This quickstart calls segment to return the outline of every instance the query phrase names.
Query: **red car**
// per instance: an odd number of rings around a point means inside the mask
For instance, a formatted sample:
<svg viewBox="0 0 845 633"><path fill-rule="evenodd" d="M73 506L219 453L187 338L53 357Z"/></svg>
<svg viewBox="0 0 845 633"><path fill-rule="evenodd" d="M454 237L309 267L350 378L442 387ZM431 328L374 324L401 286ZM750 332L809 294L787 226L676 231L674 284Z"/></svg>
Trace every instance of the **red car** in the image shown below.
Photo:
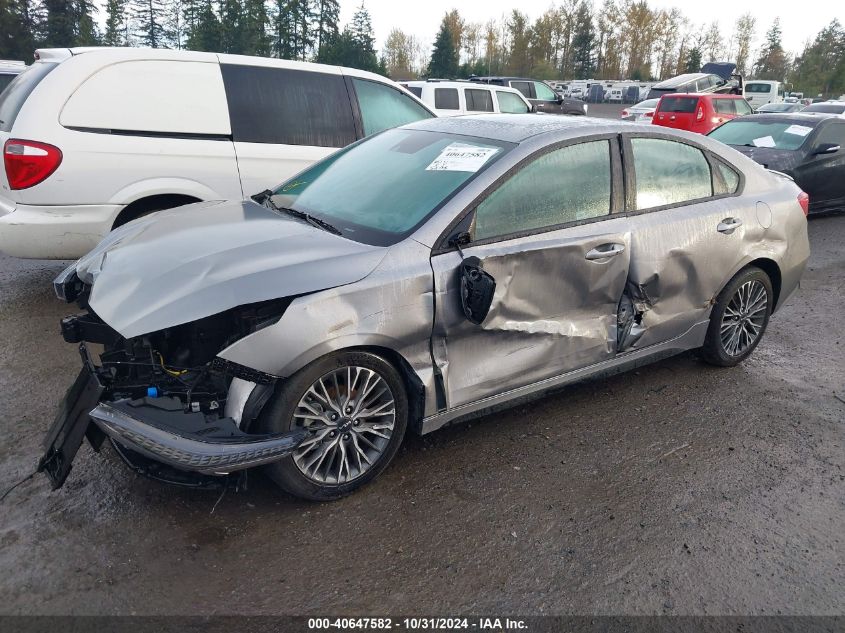
<svg viewBox="0 0 845 633"><path fill-rule="evenodd" d="M742 96L725 94L692 94L672 94L661 97L652 119L653 124L704 134L708 133L726 121L744 115L752 113L752 108Z"/></svg>

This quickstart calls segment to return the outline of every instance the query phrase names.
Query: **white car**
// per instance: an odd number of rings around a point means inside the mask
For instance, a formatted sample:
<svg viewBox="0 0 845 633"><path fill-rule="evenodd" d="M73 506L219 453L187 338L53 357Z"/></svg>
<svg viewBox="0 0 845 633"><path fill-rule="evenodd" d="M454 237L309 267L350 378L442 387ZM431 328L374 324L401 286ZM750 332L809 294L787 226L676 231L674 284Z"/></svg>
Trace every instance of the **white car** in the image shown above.
<svg viewBox="0 0 845 633"><path fill-rule="evenodd" d="M9 85L16 76L25 70L26 67L23 61L0 60L0 93Z"/></svg>
<svg viewBox="0 0 845 633"><path fill-rule="evenodd" d="M744 88L744 97L754 110L763 105L770 103L779 103L784 101L784 86L781 82L765 80L753 80L745 83Z"/></svg>
<svg viewBox="0 0 845 633"><path fill-rule="evenodd" d="M532 105L517 89L478 82L446 81L430 80L428 81L411 81L402 83L409 91L420 99L440 117L445 117L484 113L527 113L532 111Z"/></svg>
<svg viewBox="0 0 845 633"><path fill-rule="evenodd" d="M112 229L154 211L200 201L244 198L275 186L343 146L382 130L434 115L424 104L393 82L375 74L333 66L233 55L157 49L86 48L37 50L36 61L0 95L0 135L5 167L0 174L0 251L18 257L63 259L78 258L90 250Z"/></svg>
<svg viewBox="0 0 845 633"><path fill-rule="evenodd" d="M655 111L660 100L658 99L649 99L623 109L621 115L621 119L641 123L651 123Z"/></svg>

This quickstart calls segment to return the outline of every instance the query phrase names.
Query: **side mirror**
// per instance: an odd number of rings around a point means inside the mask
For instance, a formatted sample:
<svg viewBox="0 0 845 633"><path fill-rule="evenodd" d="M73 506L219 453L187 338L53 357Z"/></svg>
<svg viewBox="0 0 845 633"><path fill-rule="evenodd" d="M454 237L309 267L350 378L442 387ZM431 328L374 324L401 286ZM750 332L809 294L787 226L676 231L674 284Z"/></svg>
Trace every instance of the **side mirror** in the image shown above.
<svg viewBox="0 0 845 633"><path fill-rule="evenodd" d="M471 323L479 325L483 322L489 311L495 291L496 284L494 279L490 274L483 270L483 263L476 257L467 257L462 262L459 270L460 282L460 295L462 308L466 317Z"/></svg>
<svg viewBox="0 0 845 633"><path fill-rule="evenodd" d="M816 147L813 153L815 155L832 154L837 152L841 149L841 145L830 143L822 143Z"/></svg>

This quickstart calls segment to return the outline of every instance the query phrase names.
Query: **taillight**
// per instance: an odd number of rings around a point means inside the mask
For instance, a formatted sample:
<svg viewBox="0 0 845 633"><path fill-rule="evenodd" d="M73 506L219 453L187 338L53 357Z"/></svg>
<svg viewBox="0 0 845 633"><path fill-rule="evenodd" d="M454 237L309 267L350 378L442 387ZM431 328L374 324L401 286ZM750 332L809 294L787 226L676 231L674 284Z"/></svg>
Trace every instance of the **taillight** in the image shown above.
<svg viewBox="0 0 845 633"><path fill-rule="evenodd" d="M806 192L801 191L798 196L798 201L800 205L805 216L808 216L809 210L809 196Z"/></svg>
<svg viewBox="0 0 845 633"><path fill-rule="evenodd" d="M704 116L703 106L699 105L697 112L696 119L698 121L702 120Z"/></svg>
<svg viewBox="0 0 845 633"><path fill-rule="evenodd" d="M42 182L52 174L60 166L62 159L62 152L55 146L48 144L34 141L14 139L9 139L4 146L4 159L5 169L9 185L12 190L26 189Z"/></svg>
<svg viewBox="0 0 845 633"><path fill-rule="evenodd" d="M652 111L650 111L645 113L645 116L651 118L654 116L654 112Z"/></svg>
<svg viewBox="0 0 845 633"><path fill-rule="evenodd" d="M621 112L621 117L626 117L629 115L629 111L627 109L623 109L622 114Z"/></svg>

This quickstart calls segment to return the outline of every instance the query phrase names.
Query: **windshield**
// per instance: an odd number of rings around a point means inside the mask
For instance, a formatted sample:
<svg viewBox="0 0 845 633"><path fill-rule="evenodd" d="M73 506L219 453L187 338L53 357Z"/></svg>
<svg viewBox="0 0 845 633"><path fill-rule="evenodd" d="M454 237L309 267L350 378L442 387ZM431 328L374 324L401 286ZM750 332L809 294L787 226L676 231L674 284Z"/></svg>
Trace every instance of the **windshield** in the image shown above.
<svg viewBox="0 0 845 633"><path fill-rule="evenodd" d="M426 220L448 199L512 148L514 144L475 137L420 130L392 129L342 150L283 184L274 191L271 201L274 205L303 212L334 225L345 237L364 243L382 246L394 244L408 235Z"/></svg>
<svg viewBox="0 0 845 633"><path fill-rule="evenodd" d="M798 122L788 120L770 121L756 121L745 119L730 121L712 131L709 136L726 144L743 146L762 147L784 150L795 150L800 148L814 128Z"/></svg>

